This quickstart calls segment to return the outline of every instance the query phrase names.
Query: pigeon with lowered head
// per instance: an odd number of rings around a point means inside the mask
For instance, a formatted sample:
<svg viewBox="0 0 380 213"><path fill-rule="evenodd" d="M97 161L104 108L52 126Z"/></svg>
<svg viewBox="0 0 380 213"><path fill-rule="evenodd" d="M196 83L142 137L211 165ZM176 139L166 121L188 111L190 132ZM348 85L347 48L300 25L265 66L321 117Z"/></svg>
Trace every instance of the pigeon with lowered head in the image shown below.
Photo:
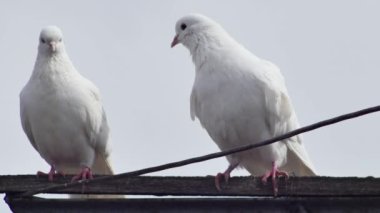
<svg viewBox="0 0 380 213"><path fill-rule="evenodd" d="M176 34L171 44L172 48L181 42L190 51L195 68L195 79L190 99L191 119L197 117L210 136L222 151L269 139L296 129L299 125L287 91L283 77L277 66L268 61L261 59L253 54L236 41L217 23L209 18L199 14L190 14L179 19L175 26ZM310 176L317 175L302 143L299 135L285 140L259 148L229 155L227 159L230 165L224 173L218 173L215 179L216 186L219 191L221 178L228 182L231 171L237 167L242 167L246 169L253 175L261 175L265 183L270 176L272 180L274 194L277 194L276 176L288 176L288 172L300 176Z"/></svg>

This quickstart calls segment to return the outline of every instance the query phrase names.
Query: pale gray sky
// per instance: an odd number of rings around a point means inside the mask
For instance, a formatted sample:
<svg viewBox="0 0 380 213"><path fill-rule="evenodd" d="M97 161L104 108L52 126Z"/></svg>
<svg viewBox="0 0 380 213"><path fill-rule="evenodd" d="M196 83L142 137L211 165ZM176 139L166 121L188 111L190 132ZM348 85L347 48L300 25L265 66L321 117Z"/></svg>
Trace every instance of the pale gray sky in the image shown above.
<svg viewBox="0 0 380 213"><path fill-rule="evenodd" d="M181 46L171 49L170 43L174 35L174 25L178 18L192 12L201 13L216 20L234 37L256 55L274 62L281 68L300 121L304 125L343 113L378 104L380 55L379 2L375 0L355 1L338 0L334 1L218 1L146 1L68 1L0 1L0 68L2 75L0 87L1 107L0 116L3 120L0 124L3 145L0 151L0 175L13 174L35 174L37 170L47 171L49 167L29 143L22 130L19 117L19 92L30 76L36 56L39 32L42 27L53 24L63 29L67 51L79 71L98 86L101 91L111 127L112 160L115 171L119 173L219 151L198 122L191 122L189 112L189 98L194 76L194 68L187 50ZM379 163L380 114L373 114L368 116L312 132L304 135L304 143L320 175L343 176L380 176ZM180 168L161 172L155 175L214 175L228 166L224 158ZM247 175L245 171L237 171L232 175ZM0 212L8 208L0 201Z"/></svg>

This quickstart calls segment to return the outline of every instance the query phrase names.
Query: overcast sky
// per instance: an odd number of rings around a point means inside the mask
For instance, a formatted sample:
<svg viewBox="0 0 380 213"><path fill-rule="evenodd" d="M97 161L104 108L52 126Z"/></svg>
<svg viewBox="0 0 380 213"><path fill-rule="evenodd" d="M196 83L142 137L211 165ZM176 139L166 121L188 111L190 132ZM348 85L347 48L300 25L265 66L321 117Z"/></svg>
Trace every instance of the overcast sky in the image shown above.
<svg viewBox="0 0 380 213"><path fill-rule="evenodd" d="M35 174L37 170L48 171L49 167L29 143L21 127L19 115L19 92L29 79L36 57L39 33L42 27L53 24L59 26L63 32L67 51L80 73L95 83L101 91L111 130L112 164L117 173L134 170L218 151L216 146L198 123L190 121L189 98L194 76L194 68L188 51L181 45L171 50L170 43L174 35L174 24L182 16L192 12L201 13L217 21L237 40L258 56L272 61L281 68L301 125L306 125L320 120L366 107L379 104L380 50L379 10L380 1L349 1L345 0L327 1L207 1L201 0L188 2L163 0L159 1L66 1L0 1L0 60L1 82L0 86L1 118L0 127L3 145L0 151L0 175L17 174ZM379 163L380 113L364 117L321 129L304 135L304 143L319 174L333 176L380 176ZM223 158L161 172L154 175L213 175L226 169L227 161ZM231 175L248 175L245 171L234 171ZM0 212L7 208L4 202L0 202Z"/></svg>

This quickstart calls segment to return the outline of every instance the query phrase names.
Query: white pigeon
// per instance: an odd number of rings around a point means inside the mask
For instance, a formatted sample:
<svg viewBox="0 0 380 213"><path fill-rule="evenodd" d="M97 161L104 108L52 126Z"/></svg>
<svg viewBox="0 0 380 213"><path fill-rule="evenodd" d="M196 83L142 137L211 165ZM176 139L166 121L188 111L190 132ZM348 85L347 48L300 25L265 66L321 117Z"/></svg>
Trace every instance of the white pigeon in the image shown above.
<svg viewBox="0 0 380 213"><path fill-rule="evenodd" d="M22 126L29 140L33 146L51 167L48 177L51 182L56 173L69 174L77 174L72 180L92 178L92 174L105 174L109 175L113 173L108 161L108 149L107 144L109 129L98 89L94 84L79 74L66 53L61 30L55 26L49 26L42 29L39 39L38 53L33 72L28 82L20 93L20 110Z"/></svg>
<svg viewBox="0 0 380 213"><path fill-rule="evenodd" d="M191 116L193 120L197 117L210 136L221 150L225 150L258 142L289 132L299 127L295 112L293 108L281 73L277 66L268 61L258 58L231 37L219 24L207 17L197 14L190 14L179 19L175 26L176 34L172 43L172 47L180 43L189 49L195 66L195 79L190 99L191 105ZM316 175L314 168L308 156L299 136L297 136L286 140L256 149L234 154L227 156L230 165L224 173L219 173L215 179L216 188L220 190L220 179L224 178L227 183L232 170L237 167L242 167L246 169L253 175L260 175L264 183L271 176L275 196L277 192L276 177L283 175L287 177L286 171L298 176L311 176Z"/></svg>

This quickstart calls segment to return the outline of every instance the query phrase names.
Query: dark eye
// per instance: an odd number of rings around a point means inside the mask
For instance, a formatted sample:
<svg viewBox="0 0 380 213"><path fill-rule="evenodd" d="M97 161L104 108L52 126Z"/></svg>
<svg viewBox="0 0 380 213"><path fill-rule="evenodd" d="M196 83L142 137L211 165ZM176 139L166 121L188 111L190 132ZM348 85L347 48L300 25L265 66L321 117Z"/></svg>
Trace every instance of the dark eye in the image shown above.
<svg viewBox="0 0 380 213"><path fill-rule="evenodd" d="M62 42L62 38L61 39L60 37L59 42Z"/></svg>
<svg viewBox="0 0 380 213"><path fill-rule="evenodd" d="M187 25L183 23L184 24L181 24L180 28L182 29L180 30L185 30L187 27Z"/></svg>
<svg viewBox="0 0 380 213"><path fill-rule="evenodd" d="M43 43L46 43L46 41L42 38L39 40Z"/></svg>

